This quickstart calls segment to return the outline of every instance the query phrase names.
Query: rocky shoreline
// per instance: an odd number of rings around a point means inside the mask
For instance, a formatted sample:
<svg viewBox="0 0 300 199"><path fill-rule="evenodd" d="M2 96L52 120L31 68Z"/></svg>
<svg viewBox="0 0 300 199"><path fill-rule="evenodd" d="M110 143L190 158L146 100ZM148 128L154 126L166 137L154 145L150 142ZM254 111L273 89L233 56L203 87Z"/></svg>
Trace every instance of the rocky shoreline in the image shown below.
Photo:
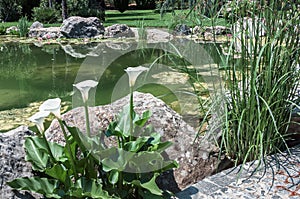
<svg viewBox="0 0 300 199"><path fill-rule="evenodd" d="M161 188L176 192L212 174L217 167L218 159L209 155L216 152L216 148L212 147L214 144L207 140L203 141L201 136L194 144L193 142L196 136L196 130L182 120L182 117L175 112L162 101L149 94L134 92L135 111L140 114L146 110L151 110L152 114L149 123L153 126L155 131L161 133L164 140L172 141L174 143L172 147L167 150L168 157L175 160L179 163L180 167L172 172L166 172L159 178L157 182ZM0 189L0 196L3 198L28 198L33 197L23 192L14 192L4 183L18 177L33 176L35 172L32 172L31 165L26 162L24 158L25 153L23 147L24 137L35 134L25 126L21 126L18 128L9 132L0 134L0 158L1 162L0 169L1 176ZM106 128L110 121L114 120L115 115L121 110L124 105L128 104L128 96L108 105L95 107L90 107L90 112L95 116L92 120L91 125L93 133ZM84 131L84 116L82 108L76 108L62 115L63 119L71 126L75 126ZM47 136L49 140L63 144L64 142L62 134L59 127L54 120L47 132ZM40 195L35 195L34 198L40 198ZM201 151L198 147L201 141Z"/></svg>

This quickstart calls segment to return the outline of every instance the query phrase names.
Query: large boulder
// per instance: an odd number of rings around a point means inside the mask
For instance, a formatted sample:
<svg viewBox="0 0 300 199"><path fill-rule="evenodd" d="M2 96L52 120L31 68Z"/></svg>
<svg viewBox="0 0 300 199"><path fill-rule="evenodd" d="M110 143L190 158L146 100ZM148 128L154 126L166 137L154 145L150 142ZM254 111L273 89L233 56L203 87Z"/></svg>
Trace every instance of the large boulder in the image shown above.
<svg viewBox="0 0 300 199"><path fill-rule="evenodd" d="M28 36L34 38L51 39L55 39L61 37L60 30L60 28L58 27L54 27L44 28L43 24L37 21L36 21L30 26Z"/></svg>
<svg viewBox="0 0 300 199"><path fill-rule="evenodd" d="M210 175L214 171L218 157L206 159L201 158L204 149L206 149L210 146L201 145L203 150L199 151L199 142L193 142L197 132L183 120L181 116L176 113L163 102L152 95L135 92L134 97L135 111L140 114L146 110L151 110L152 115L149 121L153 126L155 131L161 133L164 140L169 140L175 144L167 150L167 154L170 159L175 159L179 164L180 168L173 171L167 171L158 178L157 182L160 187L174 192L178 192L180 188L185 188L186 186L194 183L206 176ZM21 192L13 191L5 183L19 177L34 176L30 163L26 162L24 158L25 154L23 146L24 140L26 136L30 136L35 133L29 131L27 127L22 126L14 130L6 133L0 134L0 188L0 198L43 198L38 194L32 194L22 191ZM106 129L109 123L114 120L115 116L124 106L128 104L129 100L128 96L107 105L88 108L90 112L91 128L93 133ZM77 126L83 133L85 128L84 111L82 107L69 111L61 116L69 126ZM48 140L64 144L63 134L57 122L53 121L46 133Z"/></svg>
<svg viewBox="0 0 300 199"><path fill-rule="evenodd" d="M130 27L125 24L114 24L114 25L107 27L105 32L105 36L110 37L117 38L124 37L128 38L129 37L135 37L135 35L133 31L132 31Z"/></svg>
<svg viewBox="0 0 300 199"><path fill-rule="evenodd" d="M33 135L33 132L29 131L27 127L21 126L16 129L5 133L0 133L0 193L0 198L6 199L11 198L20 198L24 199L37 198L42 198L41 195L35 194L32 195L27 192L23 191L14 191L5 183L12 180L16 178L25 177L32 177L33 175L32 171L31 164L25 161L25 152L23 146L25 137L28 136Z"/></svg>
<svg viewBox="0 0 300 199"><path fill-rule="evenodd" d="M210 153L211 155L215 149L210 142L202 142L200 135L195 141L197 131L183 120L181 116L174 111L161 100L150 94L135 92L134 95L134 100L135 110L138 114L142 114L145 110L149 110L153 113L148 122L153 126L154 130L162 135L162 139L170 141L174 144L166 151L169 158L178 162L180 167L174 171L175 180L179 188L183 188L188 185L192 184L206 176L210 175L214 170L217 164L217 158L208 158ZM120 112L125 105L129 104L129 95L108 105L94 107L90 107L89 109L91 125L91 130L94 134L106 129L109 123L114 120L116 114ZM62 117L69 126L75 126L85 133L85 116L83 107L78 107L64 114ZM64 144L63 134L57 121L53 121L46 135L49 140ZM161 179L161 187L175 187L171 181ZM105 140L106 146L111 146L116 143L110 140ZM201 142L201 149L199 149L199 145Z"/></svg>
<svg viewBox="0 0 300 199"><path fill-rule="evenodd" d="M77 16L72 16L74 17L70 17L64 21L60 28L60 33L67 38L90 38L98 36L102 34L104 34L105 29L99 18L95 17L93 17L85 18Z"/></svg>
<svg viewBox="0 0 300 199"><path fill-rule="evenodd" d="M38 21L37 21L33 22L33 23L30 27L30 29L33 29L44 28L43 24Z"/></svg>
<svg viewBox="0 0 300 199"><path fill-rule="evenodd" d="M59 38L61 37L60 28L58 27L50 27L48 28L30 28L28 35L29 37L36 38L41 38L45 40L48 39L54 39Z"/></svg>

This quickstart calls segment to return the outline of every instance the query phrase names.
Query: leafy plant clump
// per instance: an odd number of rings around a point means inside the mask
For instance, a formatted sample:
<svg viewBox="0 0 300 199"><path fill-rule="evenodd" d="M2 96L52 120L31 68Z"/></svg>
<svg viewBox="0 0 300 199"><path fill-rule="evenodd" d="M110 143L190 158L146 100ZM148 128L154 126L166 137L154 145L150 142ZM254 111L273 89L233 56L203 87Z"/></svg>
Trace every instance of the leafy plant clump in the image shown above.
<svg viewBox="0 0 300 199"><path fill-rule="evenodd" d="M5 35L6 33L6 27L4 26L0 26L0 35Z"/></svg>
<svg viewBox="0 0 300 199"><path fill-rule="evenodd" d="M19 34L20 37L26 37L28 35L29 29L29 23L27 19L27 17L23 17L21 18L20 18L18 22Z"/></svg>
<svg viewBox="0 0 300 199"><path fill-rule="evenodd" d="M40 107L40 111L30 118L36 125L40 133L39 135L27 137L25 141L26 156L25 159L31 163L34 170L42 174L41 176L19 178L9 182L8 185L15 189L22 190L27 190L42 194L48 198L141 198L163 198L170 194L161 190L157 185L155 181L158 176L164 171L174 168L178 166L175 161L165 160L161 154L172 144L169 142L161 142L160 138L160 134L152 131L151 126L144 127L151 114L148 110L140 116L135 113L133 109L133 96L132 89L136 78L144 69L139 71L127 69L127 73L136 73L132 76L129 75L131 91L130 105L125 107L114 122L111 122L107 130L97 135L91 135L87 102L88 98L88 93L90 89L97 86L97 82L90 80L83 81L74 85L81 92L86 116L86 135L74 127L70 127L61 119L60 112L60 98L46 100ZM47 141L45 134L44 124L44 120L50 113L54 115L58 121L64 134L65 142L65 147L56 143ZM102 136L114 138L118 146L108 147L105 146Z"/></svg>
<svg viewBox="0 0 300 199"><path fill-rule="evenodd" d="M35 21L38 21L42 23L46 23L47 24L60 22L60 12L57 10L53 8L44 7L40 6L42 7L34 7L33 10L33 17Z"/></svg>
<svg viewBox="0 0 300 199"><path fill-rule="evenodd" d="M292 115L292 110L295 105L294 101L296 94L296 89L299 84L299 58L300 52L299 47L299 28L300 21L299 8L297 4L290 4L282 7L281 1L272 0L267 2L263 1L252 3L245 3L242 8L243 12L240 16L229 18L233 32L233 36L232 40L229 44L227 54L220 53L222 57L222 63L220 66L225 72L224 78L226 90L222 97L220 102L214 103L222 113L217 122L209 124L215 133L221 129L222 135L219 139L219 146L226 155L237 165L248 161L257 160L262 161L267 155L279 152L288 149L285 139L289 136L288 129ZM241 3L238 1L232 1L230 5L235 16L237 7ZM211 113L213 117L217 114Z"/></svg>

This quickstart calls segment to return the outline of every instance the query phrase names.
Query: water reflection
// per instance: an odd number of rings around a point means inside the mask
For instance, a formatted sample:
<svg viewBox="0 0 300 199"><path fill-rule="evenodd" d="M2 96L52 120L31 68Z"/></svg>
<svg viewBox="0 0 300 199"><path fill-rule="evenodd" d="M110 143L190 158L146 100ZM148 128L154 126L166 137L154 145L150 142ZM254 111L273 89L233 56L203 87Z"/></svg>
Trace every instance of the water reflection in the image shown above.
<svg viewBox="0 0 300 199"><path fill-rule="evenodd" d="M176 90L182 90L184 84L191 85L190 78L182 76L182 72L187 72L195 76L198 81L209 81L213 82L216 79L208 73L211 69L209 64L220 62L215 44L196 44L197 45L203 45L195 50L195 44L183 40L178 40L171 43L157 43L149 45L138 42L124 42L116 41L112 42L94 43L72 45L68 44L44 45L43 46L31 44L11 43L0 43L0 110L6 110L25 107L32 102L42 101L52 97L60 97L64 101L72 101L71 94L73 90L72 84L87 79L93 79L99 81L99 85L95 97L95 105L106 104L127 95L126 84L122 83L127 81L124 69L131 66L144 65L148 67L154 62L152 68L155 73L149 73L146 84L136 88L143 92L149 92L161 98L168 104L176 108L176 102L181 98L186 99L173 92ZM199 65L189 69L186 66L192 65L188 61L178 57L177 51L180 51L184 55L193 55L192 60L196 60ZM206 80L201 75L201 73L206 74ZM176 46L177 50L172 48L172 45ZM203 96L208 95L203 90ZM168 48L172 53L168 52ZM115 89L122 87L122 89Z"/></svg>

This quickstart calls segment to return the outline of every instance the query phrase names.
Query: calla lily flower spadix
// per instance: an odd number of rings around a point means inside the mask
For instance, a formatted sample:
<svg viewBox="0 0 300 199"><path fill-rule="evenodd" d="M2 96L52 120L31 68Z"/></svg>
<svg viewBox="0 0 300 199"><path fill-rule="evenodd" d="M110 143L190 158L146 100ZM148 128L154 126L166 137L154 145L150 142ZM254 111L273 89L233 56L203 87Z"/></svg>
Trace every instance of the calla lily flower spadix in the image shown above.
<svg viewBox="0 0 300 199"><path fill-rule="evenodd" d="M61 104L61 99L59 98L55 98L53 99L49 99L42 103L42 104L39 108L39 110L43 112L44 111L53 113L57 118L60 118L61 114L60 112Z"/></svg>
<svg viewBox="0 0 300 199"><path fill-rule="evenodd" d="M96 87L98 84L99 83L93 80L87 80L80 82L72 85L77 88L81 93L84 103L88 100L88 94L90 89Z"/></svg>
<svg viewBox="0 0 300 199"><path fill-rule="evenodd" d="M40 132L41 133L45 132L44 131L44 122L45 118L49 116L50 112L48 111L42 111L38 112L33 115L29 118L27 119L29 120L34 123L35 123L35 124Z"/></svg>
<svg viewBox="0 0 300 199"><path fill-rule="evenodd" d="M129 86L132 87L134 86L137 78L142 72L150 70L148 68L141 66L137 66L139 67L127 67L129 68L125 69L125 71L128 75L129 79Z"/></svg>

